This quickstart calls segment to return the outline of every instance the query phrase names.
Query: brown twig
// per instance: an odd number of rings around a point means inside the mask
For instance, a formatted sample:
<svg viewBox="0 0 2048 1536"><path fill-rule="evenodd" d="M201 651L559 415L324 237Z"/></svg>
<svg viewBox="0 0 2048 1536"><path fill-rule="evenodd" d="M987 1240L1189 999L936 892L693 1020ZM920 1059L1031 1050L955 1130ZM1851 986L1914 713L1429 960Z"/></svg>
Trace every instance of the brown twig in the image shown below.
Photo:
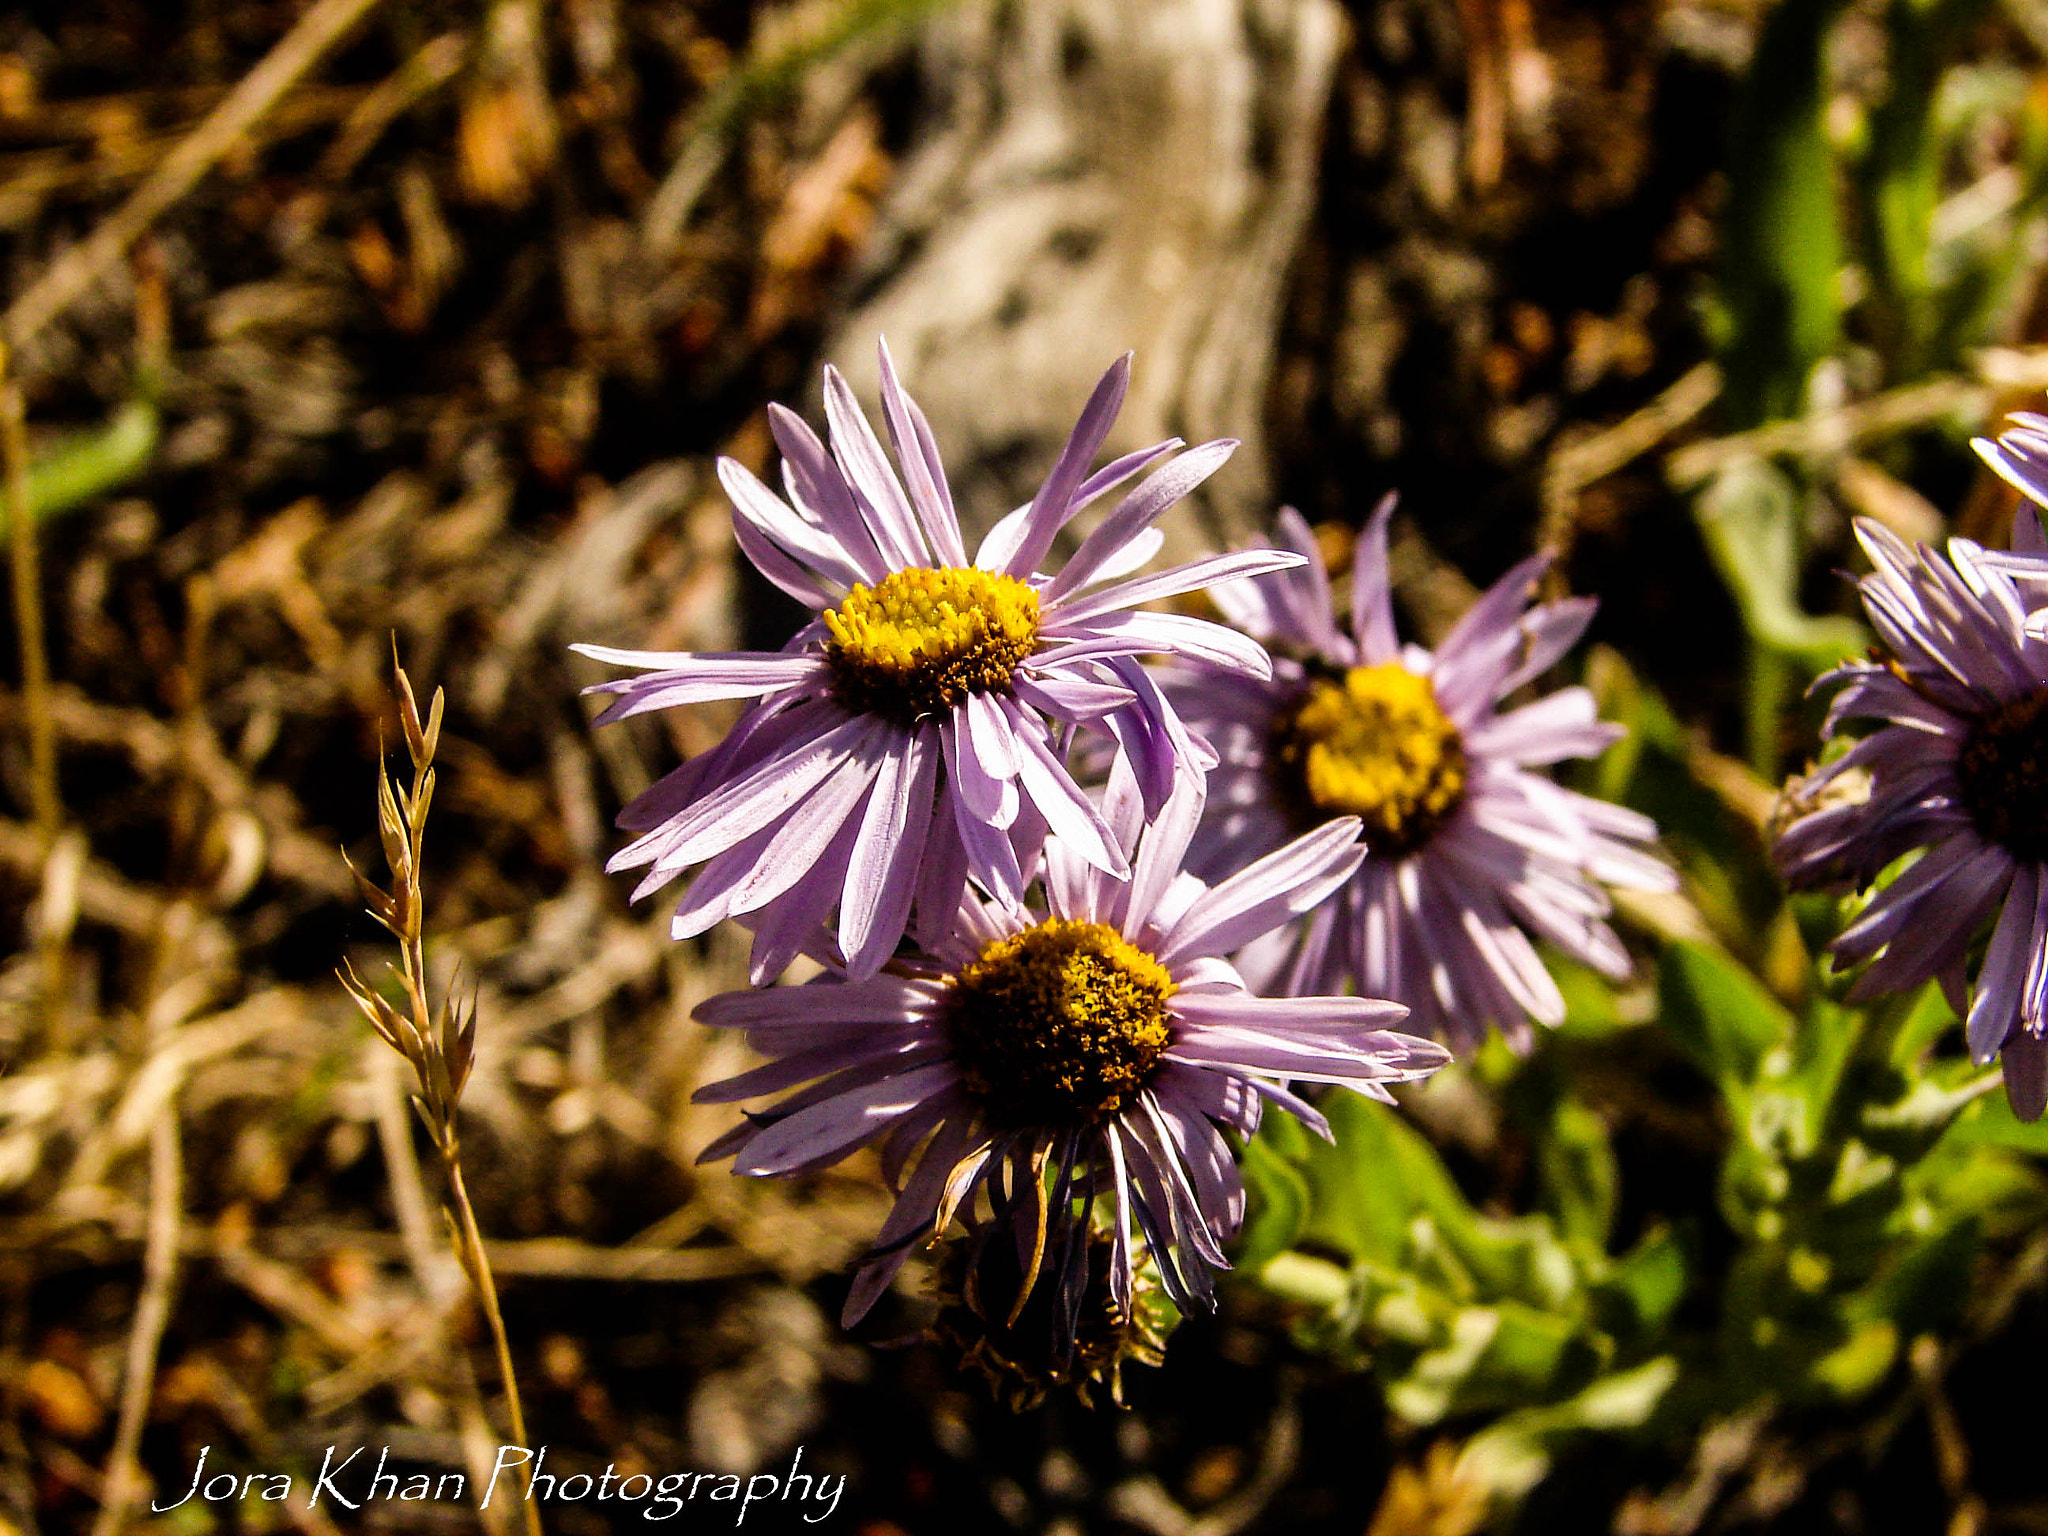
<svg viewBox="0 0 2048 1536"><path fill-rule="evenodd" d="M15 153L5 157L11 173L0 185L0 228L12 232L32 227L48 201L59 196L106 197L150 175L189 130L179 128L101 149L89 159L82 159L71 147ZM291 138L347 117L365 99L365 89L357 86L305 87L273 109L259 125L263 139L270 142Z"/></svg>
<svg viewBox="0 0 2048 1536"><path fill-rule="evenodd" d="M60 848L62 807L57 775L56 734L49 706L51 691L43 611L37 528L32 517L23 397L17 384L8 374L9 356L0 344L0 476L4 489L12 594L22 678L22 716L29 747L31 807L45 918L37 932L45 1007L54 1038L60 1038L69 922L56 920L58 887L79 862L78 850Z"/></svg>
<svg viewBox="0 0 2048 1536"><path fill-rule="evenodd" d="M1945 1390L1944 1381L1948 1362L1940 1342L1929 1334L1916 1339L1907 1354L1915 1389L1926 1415L1938 1476L1952 1509L1947 1536L1974 1536L1985 1527L1986 1515L1984 1502L1971 1485L1970 1451L1955 1410Z"/></svg>
<svg viewBox="0 0 2048 1536"><path fill-rule="evenodd" d="M150 1140L150 1218L144 1261L144 1286L129 1341L116 1439L106 1481L106 1492L94 1528L94 1536L110 1536L121 1528L140 1484L138 1457L141 1433L155 1382L157 1356L169 1317L177 1269L182 1208L183 1163L178 1120L174 1107L153 1125Z"/></svg>
<svg viewBox="0 0 2048 1536"><path fill-rule="evenodd" d="M163 901L159 893L128 881L107 864L87 859L75 872L75 913L133 937L146 937L160 917ZM6 868L26 879L40 879L48 852L35 828L14 821L0 821L0 868Z"/></svg>
<svg viewBox="0 0 2048 1536"><path fill-rule="evenodd" d="M318 0L226 99L171 151L142 185L83 242L65 252L0 318L0 337L18 349L91 287L157 219L184 197L225 154L274 106L281 97L372 9L378 0Z"/></svg>
<svg viewBox="0 0 2048 1536"><path fill-rule="evenodd" d="M1720 393L1720 373L1713 363L1700 363L1689 370L1642 407L1615 424L1581 436L1567 432L1544 467L1541 492L1542 512L1537 544L1566 554L1572 544L1576 525L1579 493L1627 466L1699 416Z"/></svg>
<svg viewBox="0 0 2048 1536"><path fill-rule="evenodd" d="M400 1235L336 1225L305 1224L259 1228L245 1234L224 1235L210 1228L186 1230L180 1245L184 1257L216 1263L226 1278L280 1316L306 1329L334 1353L353 1356L375 1342L356 1323L347 1320L290 1266L345 1248L379 1261L417 1263L418 1251ZM493 1274L552 1281L642 1284L687 1284L774 1272L768 1260L738 1244L676 1248L660 1230L675 1220L673 1231L694 1232L712 1219L712 1212L690 1207L619 1246L597 1246L568 1237L484 1240ZM98 1259L112 1259L108 1242L127 1244L146 1233L146 1211L97 1187L90 1203L80 1194L65 1200L63 1210L0 1222L0 1247L23 1250L78 1246ZM75 1236L86 1223L97 1230L90 1242ZM409 1122L401 1115L397 1125L409 1131Z"/></svg>
<svg viewBox="0 0 2048 1536"><path fill-rule="evenodd" d="M180 1252L183 1217L183 1174L182 1131L174 1097L156 1114L150 1129L149 1205L143 1269L143 1287L129 1339L116 1432L93 1536L114 1536L126 1524L129 1508L141 1491L142 1477L138 1456L142 1431L154 1390L158 1355L170 1315ZM151 1009L150 1034L160 1043L176 1029L187 989L164 984L169 970L181 964L192 909L176 902L168 910L158 938L156 1002Z"/></svg>
<svg viewBox="0 0 2048 1536"><path fill-rule="evenodd" d="M1666 462L1667 481L1676 489L1692 489L1738 459L1786 454L1825 457L1846 453L1866 440L1886 438L1953 415L1980 422L1988 412L1991 398L1988 387L1961 377L1944 376L1900 387L1811 417L1774 422L1733 435L1692 444L1671 455Z"/></svg>
<svg viewBox="0 0 2048 1536"><path fill-rule="evenodd" d="M469 54L469 38L460 32L443 34L422 45L388 78L375 87L357 103L318 164L316 175L330 182L342 182L394 122L420 100L452 79L461 69Z"/></svg>
<svg viewBox="0 0 2048 1536"><path fill-rule="evenodd" d="M1504 167L1508 95L1501 20L1490 0L1459 0L1457 8L1466 43L1467 73L1467 109L1465 159L1467 177L1475 193L1489 192L1499 181Z"/></svg>
<svg viewBox="0 0 2048 1536"><path fill-rule="evenodd" d="M123 754L139 774L153 779L176 771L207 796L219 814L251 816L262 837L262 871L322 897L341 899L354 895L354 884L330 843L302 829L300 806L281 785L257 783L222 747L203 718L188 719L183 730L144 709L102 702L73 686L56 681L47 693L46 714L59 743ZM25 700L0 687L0 713L14 707L27 708ZM17 862L10 843L0 833L0 864Z"/></svg>

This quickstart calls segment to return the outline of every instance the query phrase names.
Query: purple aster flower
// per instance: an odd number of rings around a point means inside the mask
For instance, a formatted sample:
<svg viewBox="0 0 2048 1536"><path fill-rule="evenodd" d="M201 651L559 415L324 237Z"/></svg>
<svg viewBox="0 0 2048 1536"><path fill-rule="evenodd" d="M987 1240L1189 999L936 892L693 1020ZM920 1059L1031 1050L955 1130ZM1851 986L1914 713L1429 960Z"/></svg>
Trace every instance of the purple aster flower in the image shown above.
<svg viewBox="0 0 2048 1536"><path fill-rule="evenodd" d="M697 1010L705 1023L742 1028L769 1064L700 1091L699 1100L731 1102L798 1088L709 1147L704 1160L732 1156L737 1174L786 1175L820 1169L873 1142L898 1198L846 1302L848 1324L864 1315L919 1240L935 1237L983 1198L996 1231L1016 1236L1026 1278L1019 1301L1049 1281L1066 1338L1089 1282L1088 1233L1098 1223L1113 1239L1107 1278L1114 1305L1131 1315L1135 1229L1181 1309L1208 1304L1224 1247L1243 1219L1244 1191L1225 1132L1249 1138L1270 1099L1327 1137L1327 1121L1285 1085L1291 1081L1338 1083L1391 1102L1387 1084L1421 1078L1449 1059L1439 1045L1384 1029L1406 1011L1396 1004L1354 997L1269 999L1252 996L1224 955L1315 904L1352 874L1361 856L1355 821L1334 821L1211 888L1181 871L1183 853L1201 812L1201 780L1185 774L1149 827L1131 763L1116 760L1102 810L1133 870L1128 881L1111 876L1059 837L1047 842L1042 876L1047 913L967 895L951 930L882 974L856 981L835 969L805 986L723 994Z"/></svg>
<svg viewBox="0 0 2048 1536"><path fill-rule="evenodd" d="M1292 994L1356 990L1406 1003L1414 1023L1468 1050L1494 1025L1518 1051L1530 1042L1529 1020L1561 1022L1564 1001L1531 942L1532 934L1611 977L1627 974L1628 954L1605 920L1611 904L1600 883L1668 891L1676 876L1648 851L1656 828L1641 814L1569 791L1532 769L1601 752L1622 730L1597 720L1591 694L1573 686L1503 713L1499 703L1554 663L1580 637L1596 606L1586 598L1528 606L1547 554L1524 560L1483 595L1435 653L1396 640L1387 566L1388 497L1356 543L1349 634L1336 623L1329 578L1305 521L1289 508L1279 516L1278 542L1304 556L1304 567L1212 589L1219 607L1278 652L1271 678L1226 675L1208 667L1176 669L1166 689L1190 726L1219 752L1193 867L1208 879L1263 855L1309 827L1362 825L1366 857L1331 900L1238 958L1253 985Z"/></svg>
<svg viewBox="0 0 2048 1536"><path fill-rule="evenodd" d="M1060 745L1076 725L1105 728L1131 758L1152 807L1163 803L1178 765L1205 761L1137 660L1143 654L1177 654L1263 678L1271 664L1260 646L1226 627L1183 615L1133 611L1140 603L1298 561L1269 551L1205 558L1153 575L1117 582L1159 548L1155 519L1214 473L1236 446L1228 439L1197 446L1153 471L1094 528L1054 576L1038 572L1057 534L1081 509L1182 446L1177 438L1090 471L1126 393L1128 353L1105 373L1038 495L993 528L970 563L925 416L899 385L884 347L880 391L901 479L839 372L824 370L830 450L796 415L771 404L770 424L782 452L785 500L730 458L719 461L740 547L768 580L819 614L778 653L646 653L579 644L578 652L642 672L589 690L619 694L599 724L675 705L725 698L755 699L720 745L684 764L629 804L619 824L639 836L610 860L608 870L645 868L635 899L702 864L673 917L678 939L736 917L754 927L753 981L768 982L810 941L836 905L847 972L857 979L877 972L912 920L946 929L968 879L1014 903L1048 827L1107 875L1126 876L1125 858L1068 771Z"/></svg>
<svg viewBox="0 0 2048 1536"><path fill-rule="evenodd" d="M1988 552L1966 539L1951 539L1947 554L1908 546L1873 521L1859 520L1856 532L1875 569L1859 583L1864 608L1889 656L1845 663L1814 685L1836 688L1823 731L1832 737L1848 719L1877 720L1879 727L1799 787L1797 805L1814 807L1784 830L1774 849L1780 869L1795 886L1843 882L1864 889L1905 854L1918 856L1882 887L1828 949L1841 962L1870 962L1850 992L1858 1000L1938 978L1965 1020L1969 1050L1980 1063L2001 1055L2008 1096L2020 1118L2038 1119L2048 1096L2048 810L2048 540L2030 506L2015 518L2013 552ZM1991 935L1973 986L1966 986L1967 956L1988 925ZM2002 466L2001 443L1985 457Z"/></svg>

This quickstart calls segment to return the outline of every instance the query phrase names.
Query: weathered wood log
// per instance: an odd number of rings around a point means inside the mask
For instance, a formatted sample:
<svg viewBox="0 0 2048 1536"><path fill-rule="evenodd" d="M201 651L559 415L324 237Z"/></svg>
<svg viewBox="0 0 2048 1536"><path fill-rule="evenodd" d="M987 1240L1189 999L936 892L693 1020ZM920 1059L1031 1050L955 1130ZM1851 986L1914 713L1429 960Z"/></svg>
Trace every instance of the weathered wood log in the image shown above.
<svg viewBox="0 0 2048 1536"><path fill-rule="evenodd" d="M1196 513L1166 519L1170 558L1244 539L1272 517L1262 421L1287 277L1313 206L1323 126L1345 24L1334 0L977 0L943 16L926 41L926 67L941 118L906 165L826 356L845 369L864 398L874 398L874 337L886 335L905 381L931 417L969 528L982 528L1033 492L1100 371L1124 349L1136 352L1131 392L1110 448L1116 452L1177 434L1192 442L1229 435L1245 445L1203 493Z"/></svg>

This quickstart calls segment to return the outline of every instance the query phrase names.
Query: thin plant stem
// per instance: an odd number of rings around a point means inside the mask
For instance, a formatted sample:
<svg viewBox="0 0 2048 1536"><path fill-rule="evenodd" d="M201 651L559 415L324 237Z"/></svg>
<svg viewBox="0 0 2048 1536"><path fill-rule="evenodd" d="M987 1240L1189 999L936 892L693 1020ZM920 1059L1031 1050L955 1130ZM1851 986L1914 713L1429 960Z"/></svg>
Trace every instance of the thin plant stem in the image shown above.
<svg viewBox="0 0 2048 1536"><path fill-rule="evenodd" d="M455 1286L469 1283L455 1273L462 1270L461 1258L438 1247L446 1229L437 1232L414 1144L414 1113L406 1098L393 1064L381 1058L365 1063L375 1088L377 1136L384 1158L401 1239L410 1266L431 1307L437 1337L444 1339ZM482 1426L483 1440L496 1445L496 1431L489 1428L480 1389L466 1354L458 1351L450 1355L449 1382L458 1399L457 1410L464 1428L461 1437L475 1497L480 1502L488 1483L493 1452L483 1449L473 1426ZM495 1534L510 1529L509 1523L478 1507L479 1529Z"/></svg>
<svg viewBox="0 0 2048 1536"><path fill-rule="evenodd" d="M459 1159L459 1145L452 1119L439 1139L448 1192L447 1203L455 1219L453 1225L463 1267L483 1305L487 1317L506 1397L513 1443L530 1450L520 1393L497 1293ZM427 996L427 975L423 939L416 933L401 941L402 969L415 1019L428 1022L434 1015ZM533 1481L531 1461L521 1464L527 1497L521 1502L530 1536L542 1536L538 1511L532 1497ZM416 776L414 798L422 791Z"/></svg>
<svg viewBox="0 0 2048 1536"><path fill-rule="evenodd" d="M43 621L36 532L30 512L29 469L22 398L17 384L5 376L8 359L0 348L0 468L4 468L13 599L22 669L22 700L29 743L33 818L47 851L58 833L61 814L56 778L55 727L49 704L50 683Z"/></svg>
<svg viewBox="0 0 2048 1536"><path fill-rule="evenodd" d="M1752 769L1767 782L1776 781L1780 748L1779 729L1792 681L1789 663L1785 655L1754 636L1748 642L1748 669L1745 732L1747 753Z"/></svg>
<svg viewBox="0 0 2048 1536"><path fill-rule="evenodd" d="M182 1215L183 1166L178 1101L174 1098L161 1109L151 1129L148 1220L144 1262L144 1287L129 1340L115 1443L109 1458L103 1501L93 1527L93 1536L113 1536L125 1526L130 1508L142 1490L138 1459L142 1432L155 1385L157 1363L170 1312L177 1271Z"/></svg>
<svg viewBox="0 0 2048 1536"><path fill-rule="evenodd" d="M183 1226L184 1176L179 1097L174 1091L157 1113L151 1128L148 1211L142 1288L128 1342L114 1446L110 1454L100 1509L93 1525L93 1536L115 1536L127 1523L129 1510L144 1489L138 1458L142 1433L153 1394L163 1337L171 1315ZM191 908L176 902L167 911L157 937L153 985L157 996L148 1013L151 1045L160 1046L178 1025L182 1011L166 1006L169 978L191 926Z"/></svg>
<svg viewBox="0 0 2048 1536"><path fill-rule="evenodd" d="M18 386L8 374L9 355L0 344L0 481L4 489L12 591L21 664L21 700L29 751L31 809L46 881L55 855L63 817L56 762L56 736L42 608L38 535L33 516L23 400ZM40 934L44 1005L53 1038L61 1041L66 954L62 934L52 929Z"/></svg>
<svg viewBox="0 0 2048 1536"><path fill-rule="evenodd" d="M459 1243L466 1249L465 1266L486 1312L506 1396L507 1411L514 1443L530 1450L523 1410L507 1334L480 1233L458 1159L452 1146L446 1161L450 1206ZM532 1462L522 1463L527 1496L523 1502L529 1536L540 1536L541 1526L533 1496Z"/></svg>

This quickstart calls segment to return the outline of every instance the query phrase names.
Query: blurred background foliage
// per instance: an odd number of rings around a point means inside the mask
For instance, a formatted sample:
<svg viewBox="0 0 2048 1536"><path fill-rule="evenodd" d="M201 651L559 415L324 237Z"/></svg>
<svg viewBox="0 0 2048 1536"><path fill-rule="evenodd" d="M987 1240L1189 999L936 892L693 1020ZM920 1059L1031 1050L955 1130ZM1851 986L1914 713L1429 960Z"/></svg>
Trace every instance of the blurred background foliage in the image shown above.
<svg viewBox="0 0 2048 1536"><path fill-rule="evenodd" d="M326 1443L391 1444L409 1467L469 1466L499 1404L466 1291L440 1254L401 1089L330 977L339 953L376 954L335 847L370 853L391 641L450 705L427 899L432 953L480 986L464 1148L535 1431L569 1467L758 1469L791 1451L852 1479L839 1520L869 1536L944 1530L1426 1532L2048 1530L2027 1371L2048 1349L2048 1132L2015 1122L1935 991L1859 1007L1817 955L1846 908L1783 892L1765 858L1780 782L1816 752L1809 681L1867 643L1846 581L1851 513L1915 538L2002 538L2012 504L1965 445L2048 390L2048 12L2033 0L1128 0L1113 6L968 0L388 0L372 5L34 325L23 316L327 0L64 0L0 16L0 235L51 678L41 707L10 644L0 762L0 914L0 1522L17 1531L117 1530L206 1443L233 1468L310 1470ZM1074 403L1054 383L1130 344L1156 425L1250 439L1202 527L1243 538L1285 497L1317 521L1333 556L1384 490L1405 492L1393 553L1403 619L1426 638L1531 546L1559 550L1559 583L1604 599L1582 677L1631 735L1574 783L1656 817L1684 891L1623 907L1639 968L1621 987L1554 960L1570 1017L1520 1061L1494 1045L1392 1110L1339 1100L1334 1150L1278 1122L1244 1151L1255 1202L1221 1318L1188 1322L1121 1412L1057 1403L1014 1418L933 1347L855 1348L829 1323L883 1195L872 1167L764 1186L692 1169L721 1122L688 1096L742 1063L686 1015L742 972L726 938L677 947L600 872L617 806L724 726L714 707L592 738L568 639L716 650L787 634L775 597L734 567L712 454L766 466L765 400L811 406L822 360L860 365L872 316L937 327L898 357L937 421L964 505L988 509L1045 466ZM909 1280L869 1339L914 1333L930 1308ZM1243 423L1214 421L1219 376L1253 402ZM254 1529L252 1514L193 1511L191 1529Z"/></svg>

